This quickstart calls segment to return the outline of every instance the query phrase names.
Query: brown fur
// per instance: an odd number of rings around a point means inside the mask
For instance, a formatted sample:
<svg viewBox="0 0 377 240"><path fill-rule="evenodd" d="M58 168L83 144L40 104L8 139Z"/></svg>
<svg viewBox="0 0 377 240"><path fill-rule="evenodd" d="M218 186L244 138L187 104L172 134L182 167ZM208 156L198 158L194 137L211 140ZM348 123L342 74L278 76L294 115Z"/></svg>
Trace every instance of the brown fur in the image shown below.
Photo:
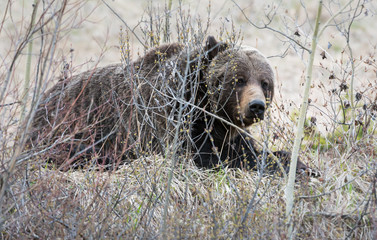
<svg viewBox="0 0 377 240"><path fill-rule="evenodd" d="M128 66L116 65L95 69L61 81L46 93L41 103L34 120L31 141L32 146L56 145L49 151L48 158L58 165L69 166L73 162L86 163L91 158L101 163L112 164L146 154L165 153L178 129L187 134L181 134L177 141L178 146L191 146L195 162L201 167L214 167L219 165L228 164L233 167L255 167L260 154L255 149L252 141L225 122L211 116L207 112L213 113L219 117L240 127L244 128L263 118L263 113L255 114L249 105L256 99L267 107L273 96L273 72L265 57L257 50L246 47L232 47L216 41L213 37L209 37L204 47L192 48L178 44L167 44L154 49ZM285 154L277 152L278 157Z"/></svg>

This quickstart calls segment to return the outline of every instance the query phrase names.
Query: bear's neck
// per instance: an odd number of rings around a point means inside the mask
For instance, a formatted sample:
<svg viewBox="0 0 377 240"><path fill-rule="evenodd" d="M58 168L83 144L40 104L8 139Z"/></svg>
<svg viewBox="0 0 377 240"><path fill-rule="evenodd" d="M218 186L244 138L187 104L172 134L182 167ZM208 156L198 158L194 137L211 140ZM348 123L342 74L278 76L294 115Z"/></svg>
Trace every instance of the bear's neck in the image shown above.
<svg viewBox="0 0 377 240"><path fill-rule="evenodd" d="M222 121L218 119L211 118L207 118L207 120L206 121L198 119L194 124L193 127L194 135L198 136L201 135L205 137L205 135L212 137L214 142L216 146L221 145L225 142L229 142L233 139L238 135L239 135L238 130Z"/></svg>

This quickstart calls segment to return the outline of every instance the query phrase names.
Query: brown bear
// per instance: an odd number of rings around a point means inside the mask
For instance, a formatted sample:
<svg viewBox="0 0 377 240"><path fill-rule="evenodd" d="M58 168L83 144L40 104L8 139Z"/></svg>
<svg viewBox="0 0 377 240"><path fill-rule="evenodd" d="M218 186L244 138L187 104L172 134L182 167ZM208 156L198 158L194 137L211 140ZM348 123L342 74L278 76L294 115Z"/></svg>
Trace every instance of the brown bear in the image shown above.
<svg viewBox="0 0 377 240"><path fill-rule="evenodd" d="M62 79L44 95L37 110L32 126L31 147L48 148L48 158L56 164L65 167L85 164L93 160L98 163L112 165L148 154L167 154L174 150L183 154L188 149L198 167L212 168L225 166L267 170L276 169L276 164L267 155L257 151L252 139L238 129L245 129L257 121L263 120L266 109L272 100L274 92L274 77L273 72L266 58L257 50L251 47L234 45L218 42L210 36L203 47L195 47L176 43L163 45L152 49L137 60L128 64L119 64L96 69L66 79ZM286 167L290 153L279 151L274 153ZM299 161L298 169L305 170L306 166Z"/></svg>

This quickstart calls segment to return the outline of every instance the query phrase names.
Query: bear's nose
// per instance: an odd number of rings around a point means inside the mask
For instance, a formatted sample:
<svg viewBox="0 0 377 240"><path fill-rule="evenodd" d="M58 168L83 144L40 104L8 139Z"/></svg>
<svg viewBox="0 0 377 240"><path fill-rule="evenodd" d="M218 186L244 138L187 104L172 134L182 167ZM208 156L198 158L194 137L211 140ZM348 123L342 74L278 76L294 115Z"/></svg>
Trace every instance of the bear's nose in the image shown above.
<svg viewBox="0 0 377 240"><path fill-rule="evenodd" d="M261 100L254 100L249 103L249 108L250 112L254 114L256 116L262 120L264 115L265 107L265 103Z"/></svg>

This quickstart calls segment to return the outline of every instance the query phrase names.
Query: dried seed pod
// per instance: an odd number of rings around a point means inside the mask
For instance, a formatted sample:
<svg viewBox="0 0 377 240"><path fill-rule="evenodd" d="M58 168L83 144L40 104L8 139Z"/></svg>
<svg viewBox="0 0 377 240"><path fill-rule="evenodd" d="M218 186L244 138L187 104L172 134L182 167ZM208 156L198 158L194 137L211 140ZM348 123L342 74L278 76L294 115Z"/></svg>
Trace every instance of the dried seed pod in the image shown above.
<svg viewBox="0 0 377 240"><path fill-rule="evenodd" d="M356 101L360 101L362 97L362 94L358 92L357 94L356 92L355 99L356 97Z"/></svg>
<svg viewBox="0 0 377 240"><path fill-rule="evenodd" d="M350 102L346 100L344 102L344 108L347 109L350 107Z"/></svg>
<svg viewBox="0 0 377 240"><path fill-rule="evenodd" d="M339 87L340 87L340 91L343 91L344 89L344 91L348 89L348 87L346 83L344 82L342 82Z"/></svg>
<svg viewBox="0 0 377 240"><path fill-rule="evenodd" d="M323 59L327 59L325 51L321 51L323 52L320 54L322 58Z"/></svg>
<svg viewBox="0 0 377 240"><path fill-rule="evenodd" d="M317 120L316 117L312 116L310 120L310 121L312 125L316 125Z"/></svg>

